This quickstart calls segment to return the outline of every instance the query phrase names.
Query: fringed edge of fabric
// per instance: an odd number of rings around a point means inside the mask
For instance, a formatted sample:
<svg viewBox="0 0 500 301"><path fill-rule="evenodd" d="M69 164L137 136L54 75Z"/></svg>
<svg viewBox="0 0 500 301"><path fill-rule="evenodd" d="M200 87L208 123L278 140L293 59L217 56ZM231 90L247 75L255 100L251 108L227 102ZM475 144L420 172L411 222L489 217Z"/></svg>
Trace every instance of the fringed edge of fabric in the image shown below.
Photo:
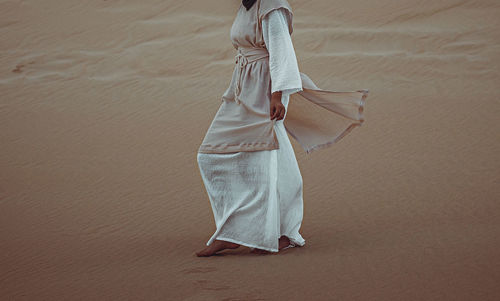
<svg viewBox="0 0 500 301"><path fill-rule="evenodd" d="M312 146L302 143L300 137L296 136L293 132L286 127L286 119L285 122L285 127L290 135L300 144L307 154L309 154L320 149L326 148L337 142L349 133L355 128L362 125L364 122L364 112L366 101L369 91L368 89L363 89L355 91L334 91L322 89L317 86L316 85L307 74L300 72L302 83L303 91L296 92L306 100L324 109L340 115L346 118L353 120L341 133L331 140ZM357 102L358 104L357 117L347 116L339 111L333 110L327 106L324 106L316 101L314 101L308 97L308 93L312 93L310 91L333 93L360 93L361 97Z"/></svg>
<svg viewBox="0 0 500 301"><path fill-rule="evenodd" d="M306 154L309 154L317 150L321 149L326 148L337 142L348 134L355 128L362 125L364 122L364 110L366 102L366 99L369 92L369 90L365 89L357 91L356 92L362 93L362 96L360 100L360 104L358 112L359 116L359 120L358 122L354 122L348 127L338 136L331 141L321 144L315 146L310 148L306 149Z"/></svg>

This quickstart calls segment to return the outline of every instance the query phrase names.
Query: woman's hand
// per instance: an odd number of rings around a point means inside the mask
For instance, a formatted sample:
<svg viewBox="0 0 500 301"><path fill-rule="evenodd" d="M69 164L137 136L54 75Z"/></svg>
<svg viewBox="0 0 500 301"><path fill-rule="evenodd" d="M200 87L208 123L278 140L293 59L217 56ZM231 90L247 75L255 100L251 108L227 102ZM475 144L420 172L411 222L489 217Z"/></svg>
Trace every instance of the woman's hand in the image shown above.
<svg viewBox="0 0 500 301"><path fill-rule="evenodd" d="M277 91L272 94L270 105L270 119L282 120L284 118L285 114L286 111L284 106L281 101L282 92L281 91Z"/></svg>

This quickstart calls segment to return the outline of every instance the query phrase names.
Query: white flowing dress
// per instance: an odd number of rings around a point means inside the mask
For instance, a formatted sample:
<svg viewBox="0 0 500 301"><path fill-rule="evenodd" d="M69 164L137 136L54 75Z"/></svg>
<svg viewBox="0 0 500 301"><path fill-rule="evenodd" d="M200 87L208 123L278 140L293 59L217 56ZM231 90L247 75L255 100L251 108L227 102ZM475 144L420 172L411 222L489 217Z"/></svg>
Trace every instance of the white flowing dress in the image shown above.
<svg viewBox="0 0 500 301"><path fill-rule="evenodd" d="M288 247L303 246L306 242L299 232L303 217L303 187L302 178L296 158L282 119L274 122L274 128L279 145L279 149L257 151L245 151L229 153L197 153L197 159L200 171L212 208L216 226L216 231L205 245L209 246L215 239L237 243L244 246L261 249L278 253L278 239L283 235L288 237L291 243ZM287 109L290 95L302 90L301 78L293 45L289 31L289 25L284 8L272 10L262 21L263 35L269 55L269 68L272 84L272 92L282 91L282 103Z"/></svg>

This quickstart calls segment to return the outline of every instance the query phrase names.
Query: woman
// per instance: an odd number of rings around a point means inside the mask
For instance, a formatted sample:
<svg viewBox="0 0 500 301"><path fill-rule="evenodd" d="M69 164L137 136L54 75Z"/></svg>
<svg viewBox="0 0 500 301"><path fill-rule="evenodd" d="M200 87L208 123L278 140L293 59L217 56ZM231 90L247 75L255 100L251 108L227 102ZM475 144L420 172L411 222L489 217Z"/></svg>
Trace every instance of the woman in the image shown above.
<svg viewBox="0 0 500 301"><path fill-rule="evenodd" d="M236 64L229 87L222 96L222 103L198 151L197 159L203 181L209 197L217 229L207 243L207 247L195 254L199 256L211 256L222 250L237 248L241 245L252 248L252 252L261 253L277 252L287 248L304 245L305 241L299 232L303 216L302 177L287 132L299 142L307 152L333 144L363 122L362 112L367 91L347 92L336 92L319 89L307 76L299 71L291 37L293 31L291 7L286 0L242 0L230 33L232 44L237 49Z"/></svg>

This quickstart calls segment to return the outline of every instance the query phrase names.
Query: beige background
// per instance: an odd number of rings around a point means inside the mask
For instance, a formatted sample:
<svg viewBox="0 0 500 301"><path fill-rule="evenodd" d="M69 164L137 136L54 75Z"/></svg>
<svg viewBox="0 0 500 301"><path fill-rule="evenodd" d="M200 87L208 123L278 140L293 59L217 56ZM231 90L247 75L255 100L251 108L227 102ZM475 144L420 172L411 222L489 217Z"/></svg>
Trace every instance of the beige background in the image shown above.
<svg viewBox="0 0 500 301"><path fill-rule="evenodd" d="M0 300L475 300L500 300L500 263L500 110L498 89L500 82L500 3L496 0L303 1L290 0L295 15L293 39L301 71L309 75L320 87L335 90L370 89L365 113L366 122L333 147L306 156L293 140L304 181L304 216L302 232L307 245L275 255L256 256L243 247L212 258L196 258L193 253L203 247L215 229L211 208L196 163L196 153L232 75L235 51L229 40L229 30L240 1L162 0L152 1L0 0Z"/></svg>

